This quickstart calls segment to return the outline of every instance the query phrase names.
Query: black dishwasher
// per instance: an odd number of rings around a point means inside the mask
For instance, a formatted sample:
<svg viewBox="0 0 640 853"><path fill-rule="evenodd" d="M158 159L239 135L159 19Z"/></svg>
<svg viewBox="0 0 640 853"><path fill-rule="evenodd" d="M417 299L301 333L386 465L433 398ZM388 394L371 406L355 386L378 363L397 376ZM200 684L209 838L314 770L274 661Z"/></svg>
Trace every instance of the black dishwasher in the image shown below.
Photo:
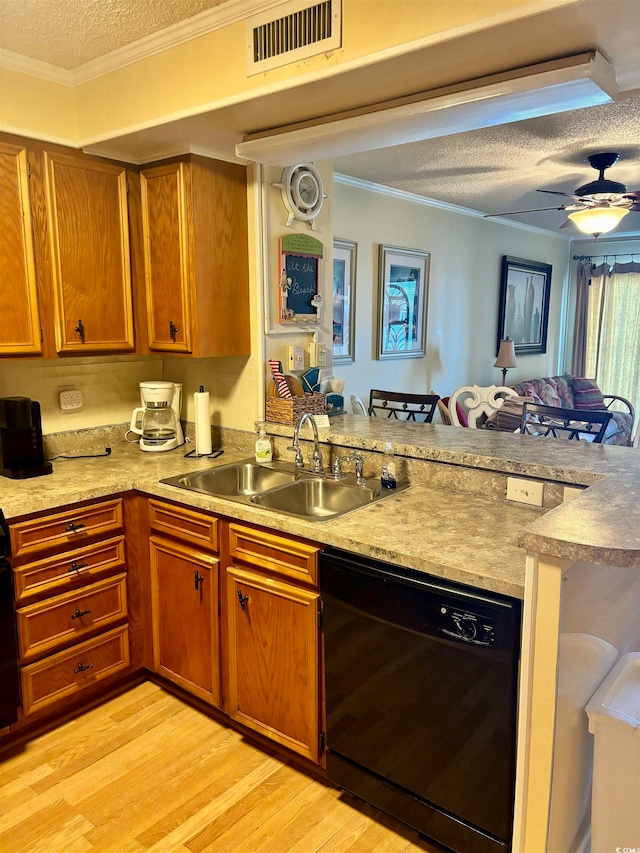
<svg viewBox="0 0 640 853"><path fill-rule="evenodd" d="M327 728L327 772L330 780L457 853L480 853L510 849L513 821L518 667L520 642L521 601L446 581L421 573L331 549L321 554L321 587L325 641Z"/></svg>

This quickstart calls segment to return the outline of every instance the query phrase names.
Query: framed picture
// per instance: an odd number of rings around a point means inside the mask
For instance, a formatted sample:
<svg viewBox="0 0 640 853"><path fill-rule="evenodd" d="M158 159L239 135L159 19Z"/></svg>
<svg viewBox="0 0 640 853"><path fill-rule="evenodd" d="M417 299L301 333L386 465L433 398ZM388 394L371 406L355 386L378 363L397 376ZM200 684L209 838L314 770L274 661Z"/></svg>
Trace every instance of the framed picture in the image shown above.
<svg viewBox="0 0 640 853"><path fill-rule="evenodd" d="M279 311L281 325L314 324L320 323L323 300L321 293L323 250L323 243L307 234L294 234L282 237L280 241Z"/></svg>
<svg viewBox="0 0 640 853"><path fill-rule="evenodd" d="M516 354L546 353L549 305L552 265L508 256L503 256L501 276L498 330L497 350L499 350L500 341L508 337L514 341Z"/></svg>
<svg viewBox="0 0 640 853"><path fill-rule="evenodd" d="M420 357L425 356L429 263L430 253L415 250L398 248L381 245L379 260L378 327L377 359Z"/></svg>
<svg viewBox="0 0 640 853"><path fill-rule="evenodd" d="M353 363L355 359L355 296L357 244L351 241L335 239L333 246L333 363Z"/></svg>

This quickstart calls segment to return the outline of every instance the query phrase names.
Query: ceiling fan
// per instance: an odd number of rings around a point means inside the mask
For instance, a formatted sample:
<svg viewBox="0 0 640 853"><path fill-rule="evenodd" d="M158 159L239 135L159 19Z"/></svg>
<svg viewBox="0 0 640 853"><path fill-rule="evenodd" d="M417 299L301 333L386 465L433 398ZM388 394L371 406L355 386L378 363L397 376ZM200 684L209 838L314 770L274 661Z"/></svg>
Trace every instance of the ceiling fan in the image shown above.
<svg viewBox="0 0 640 853"><path fill-rule="evenodd" d="M640 211L640 190L628 191L624 184L605 178L604 173L618 161L620 154L612 152L596 153L588 157L589 164L599 172L598 179L577 188L573 193L560 191L539 189L538 192L562 196L572 201L557 206L515 211L498 214L486 214L485 218L551 210L564 210L571 211L561 229L572 221L585 233L592 234L596 237L613 229L624 216L631 211Z"/></svg>

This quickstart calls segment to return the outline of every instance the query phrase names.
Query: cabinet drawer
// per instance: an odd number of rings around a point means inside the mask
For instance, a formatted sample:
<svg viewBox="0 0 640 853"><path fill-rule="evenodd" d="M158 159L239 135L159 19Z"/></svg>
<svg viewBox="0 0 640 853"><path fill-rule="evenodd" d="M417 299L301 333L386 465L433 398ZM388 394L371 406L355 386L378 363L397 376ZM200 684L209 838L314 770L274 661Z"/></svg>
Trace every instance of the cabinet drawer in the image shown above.
<svg viewBox="0 0 640 853"><path fill-rule="evenodd" d="M129 654L128 631L126 626L122 626L64 651L24 667L21 672L23 705L24 714L27 715L76 694L97 683L126 669L129 665Z"/></svg>
<svg viewBox="0 0 640 853"><path fill-rule="evenodd" d="M273 572L282 576L317 585L318 579L318 554L323 548L308 542L287 537L281 537L269 531L232 523L229 526L229 540L230 556L235 560Z"/></svg>
<svg viewBox="0 0 640 853"><path fill-rule="evenodd" d="M126 574L121 574L90 585L80 590L57 596L17 610L19 644L21 659L30 659L61 647L126 619L127 613L126 586Z"/></svg>
<svg viewBox="0 0 640 853"><path fill-rule="evenodd" d="M72 509L68 509L62 512L12 524L10 530L12 553L14 559L34 556L51 550L63 548L74 548L90 537L121 532L123 528L122 511L122 499L119 498Z"/></svg>
<svg viewBox="0 0 640 853"><path fill-rule="evenodd" d="M150 527L155 531L173 539L184 542L193 547L203 548L209 551L218 551L218 519L212 516L205 515L186 508L172 505L149 499L149 517Z"/></svg>
<svg viewBox="0 0 640 853"><path fill-rule="evenodd" d="M61 593L68 589L94 580L108 572L113 573L124 570L126 565L124 537L122 536L103 542L99 542L85 548L68 551L63 554L40 561L26 564L14 570L14 583L16 600L20 602L49 594Z"/></svg>

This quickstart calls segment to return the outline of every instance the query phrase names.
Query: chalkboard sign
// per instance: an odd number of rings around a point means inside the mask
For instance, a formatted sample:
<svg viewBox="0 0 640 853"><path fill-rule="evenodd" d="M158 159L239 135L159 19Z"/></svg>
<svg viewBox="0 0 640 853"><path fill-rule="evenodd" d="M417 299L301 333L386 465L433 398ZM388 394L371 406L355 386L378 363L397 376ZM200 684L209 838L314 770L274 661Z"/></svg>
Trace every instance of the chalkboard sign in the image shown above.
<svg viewBox="0 0 640 853"><path fill-rule="evenodd" d="M322 296L320 291L322 276L323 243L315 238L300 233L283 237L280 242L280 324L293 325L303 323L319 323L322 304Z"/></svg>

